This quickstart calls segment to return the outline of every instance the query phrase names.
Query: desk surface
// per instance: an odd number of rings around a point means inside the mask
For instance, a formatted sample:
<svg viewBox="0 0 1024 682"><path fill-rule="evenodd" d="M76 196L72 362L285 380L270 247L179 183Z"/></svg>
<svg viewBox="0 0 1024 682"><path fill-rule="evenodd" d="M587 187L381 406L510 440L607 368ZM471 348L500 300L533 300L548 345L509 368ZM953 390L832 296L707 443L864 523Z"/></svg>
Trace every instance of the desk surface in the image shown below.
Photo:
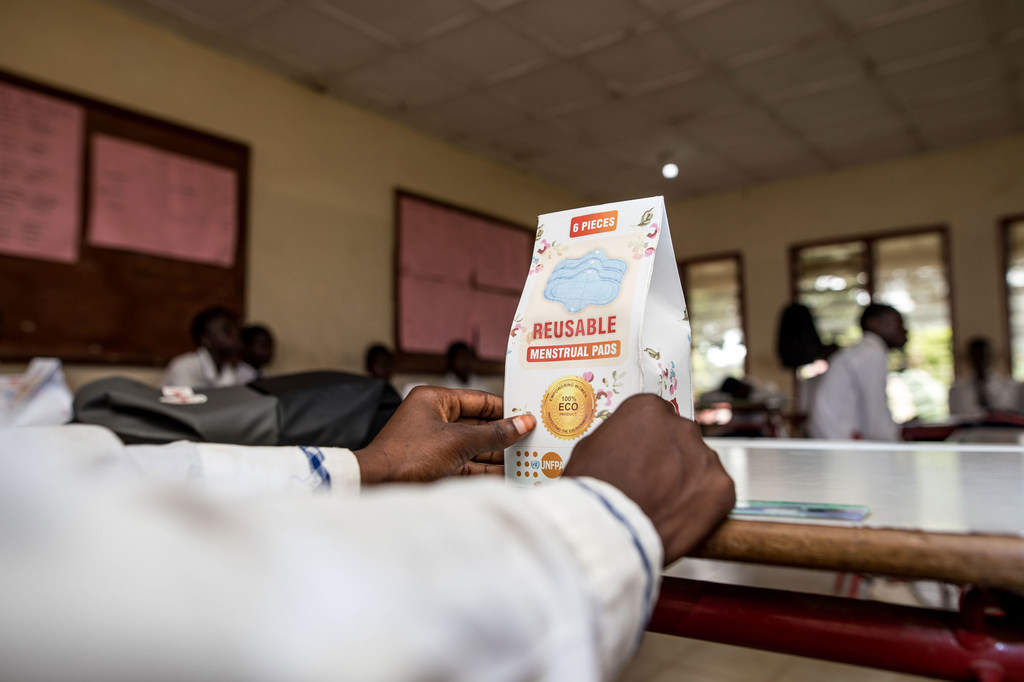
<svg viewBox="0 0 1024 682"><path fill-rule="evenodd" d="M1024 448L1001 445L974 445L937 443L899 444L763 439L708 439L735 481L738 499L780 500L868 505L872 514L862 523L824 522L727 521L698 552L698 557L938 580L1024 590Z"/></svg>

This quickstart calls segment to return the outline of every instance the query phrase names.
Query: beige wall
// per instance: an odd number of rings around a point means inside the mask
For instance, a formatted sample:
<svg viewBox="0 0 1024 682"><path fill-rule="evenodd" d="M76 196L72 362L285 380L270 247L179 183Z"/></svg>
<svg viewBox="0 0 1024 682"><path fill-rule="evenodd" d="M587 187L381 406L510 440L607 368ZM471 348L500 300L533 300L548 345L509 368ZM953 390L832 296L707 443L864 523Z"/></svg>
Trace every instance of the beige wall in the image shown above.
<svg viewBox="0 0 1024 682"><path fill-rule="evenodd" d="M268 323L276 330L280 348L274 371L320 368L361 369L363 350L373 341L393 342L393 190L400 187L532 226L537 214L585 203L579 196L484 160L206 48L101 5L83 0L3 0L0 4L0 69L247 143L252 147L251 197L247 317ZM106 372L104 368L68 368L72 385ZM159 371L110 368L154 381Z"/></svg>
<svg viewBox="0 0 1024 682"><path fill-rule="evenodd" d="M787 391L791 383L776 362L774 350L777 315L789 300L788 248L793 243L880 232L918 226L945 224L950 227L955 334L960 343L977 333L992 337L1000 354L1006 348L997 223L1005 215L1024 212L1024 135L942 153L875 165L689 201L670 202L668 210L678 257L687 258L731 250L742 251L746 278L746 303L751 375L776 382Z"/></svg>
<svg viewBox="0 0 1024 682"><path fill-rule="evenodd" d="M584 204L581 197L470 155L368 113L314 93L274 75L87 0L5 0L0 3L0 68L51 84L245 142L253 148L247 308L249 318L269 323L278 333L281 351L274 370L289 371L314 367L359 368L363 349L374 340L392 341L392 204L394 187L401 187L530 225L538 213ZM951 225L957 330L961 338L981 332L1004 344L996 223L1001 215L1024 211L1024 136L950 152L760 187L751 190L668 204L677 256L690 257L740 249L746 267L748 327L752 374L789 387L773 353L776 316L788 299L788 245L794 242L940 223ZM126 368L70 368L72 385L112 370L154 380L159 372Z"/></svg>

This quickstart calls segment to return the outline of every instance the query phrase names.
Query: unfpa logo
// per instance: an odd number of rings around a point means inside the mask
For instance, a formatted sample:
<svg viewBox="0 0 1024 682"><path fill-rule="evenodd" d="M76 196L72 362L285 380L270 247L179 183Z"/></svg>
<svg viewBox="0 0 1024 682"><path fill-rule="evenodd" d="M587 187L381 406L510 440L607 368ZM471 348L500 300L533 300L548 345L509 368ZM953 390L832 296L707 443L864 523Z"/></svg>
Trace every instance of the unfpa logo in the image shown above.
<svg viewBox="0 0 1024 682"><path fill-rule="evenodd" d="M533 463L535 467L539 465L543 473L549 478L555 479L561 476L563 469L563 460L556 452L548 452L541 458L540 462L534 461Z"/></svg>

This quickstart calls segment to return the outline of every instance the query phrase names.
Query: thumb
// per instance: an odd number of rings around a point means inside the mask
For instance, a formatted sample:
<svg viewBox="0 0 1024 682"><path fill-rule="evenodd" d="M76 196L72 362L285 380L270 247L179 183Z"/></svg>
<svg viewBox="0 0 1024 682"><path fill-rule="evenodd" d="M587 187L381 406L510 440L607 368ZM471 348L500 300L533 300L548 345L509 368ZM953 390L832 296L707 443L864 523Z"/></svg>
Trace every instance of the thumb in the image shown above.
<svg viewBox="0 0 1024 682"><path fill-rule="evenodd" d="M462 448L468 455L467 459L471 459L483 453L501 450L519 441L536 426L536 419L531 413L475 425L461 424L458 432Z"/></svg>

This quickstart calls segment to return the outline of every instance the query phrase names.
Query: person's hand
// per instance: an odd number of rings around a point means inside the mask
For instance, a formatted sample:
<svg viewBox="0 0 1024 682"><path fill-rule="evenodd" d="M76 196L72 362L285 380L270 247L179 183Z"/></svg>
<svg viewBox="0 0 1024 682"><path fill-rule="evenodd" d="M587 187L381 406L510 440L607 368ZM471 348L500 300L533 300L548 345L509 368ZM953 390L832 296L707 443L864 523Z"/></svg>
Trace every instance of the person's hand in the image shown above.
<svg viewBox="0 0 1024 682"><path fill-rule="evenodd" d="M564 476L590 476L611 483L633 500L652 521L663 543L666 565L693 550L728 515L735 503L734 484L715 453L704 442L696 424L675 414L671 404L652 394L641 394L629 398L602 424L575 447L564 472Z"/></svg>
<svg viewBox="0 0 1024 682"><path fill-rule="evenodd" d="M361 471L361 479L364 484L396 481L417 482L433 481L450 475L503 474L504 449L521 439L536 426L536 418L529 414L502 420L502 397L481 391L422 386L413 389L381 431L366 448L355 452Z"/></svg>

